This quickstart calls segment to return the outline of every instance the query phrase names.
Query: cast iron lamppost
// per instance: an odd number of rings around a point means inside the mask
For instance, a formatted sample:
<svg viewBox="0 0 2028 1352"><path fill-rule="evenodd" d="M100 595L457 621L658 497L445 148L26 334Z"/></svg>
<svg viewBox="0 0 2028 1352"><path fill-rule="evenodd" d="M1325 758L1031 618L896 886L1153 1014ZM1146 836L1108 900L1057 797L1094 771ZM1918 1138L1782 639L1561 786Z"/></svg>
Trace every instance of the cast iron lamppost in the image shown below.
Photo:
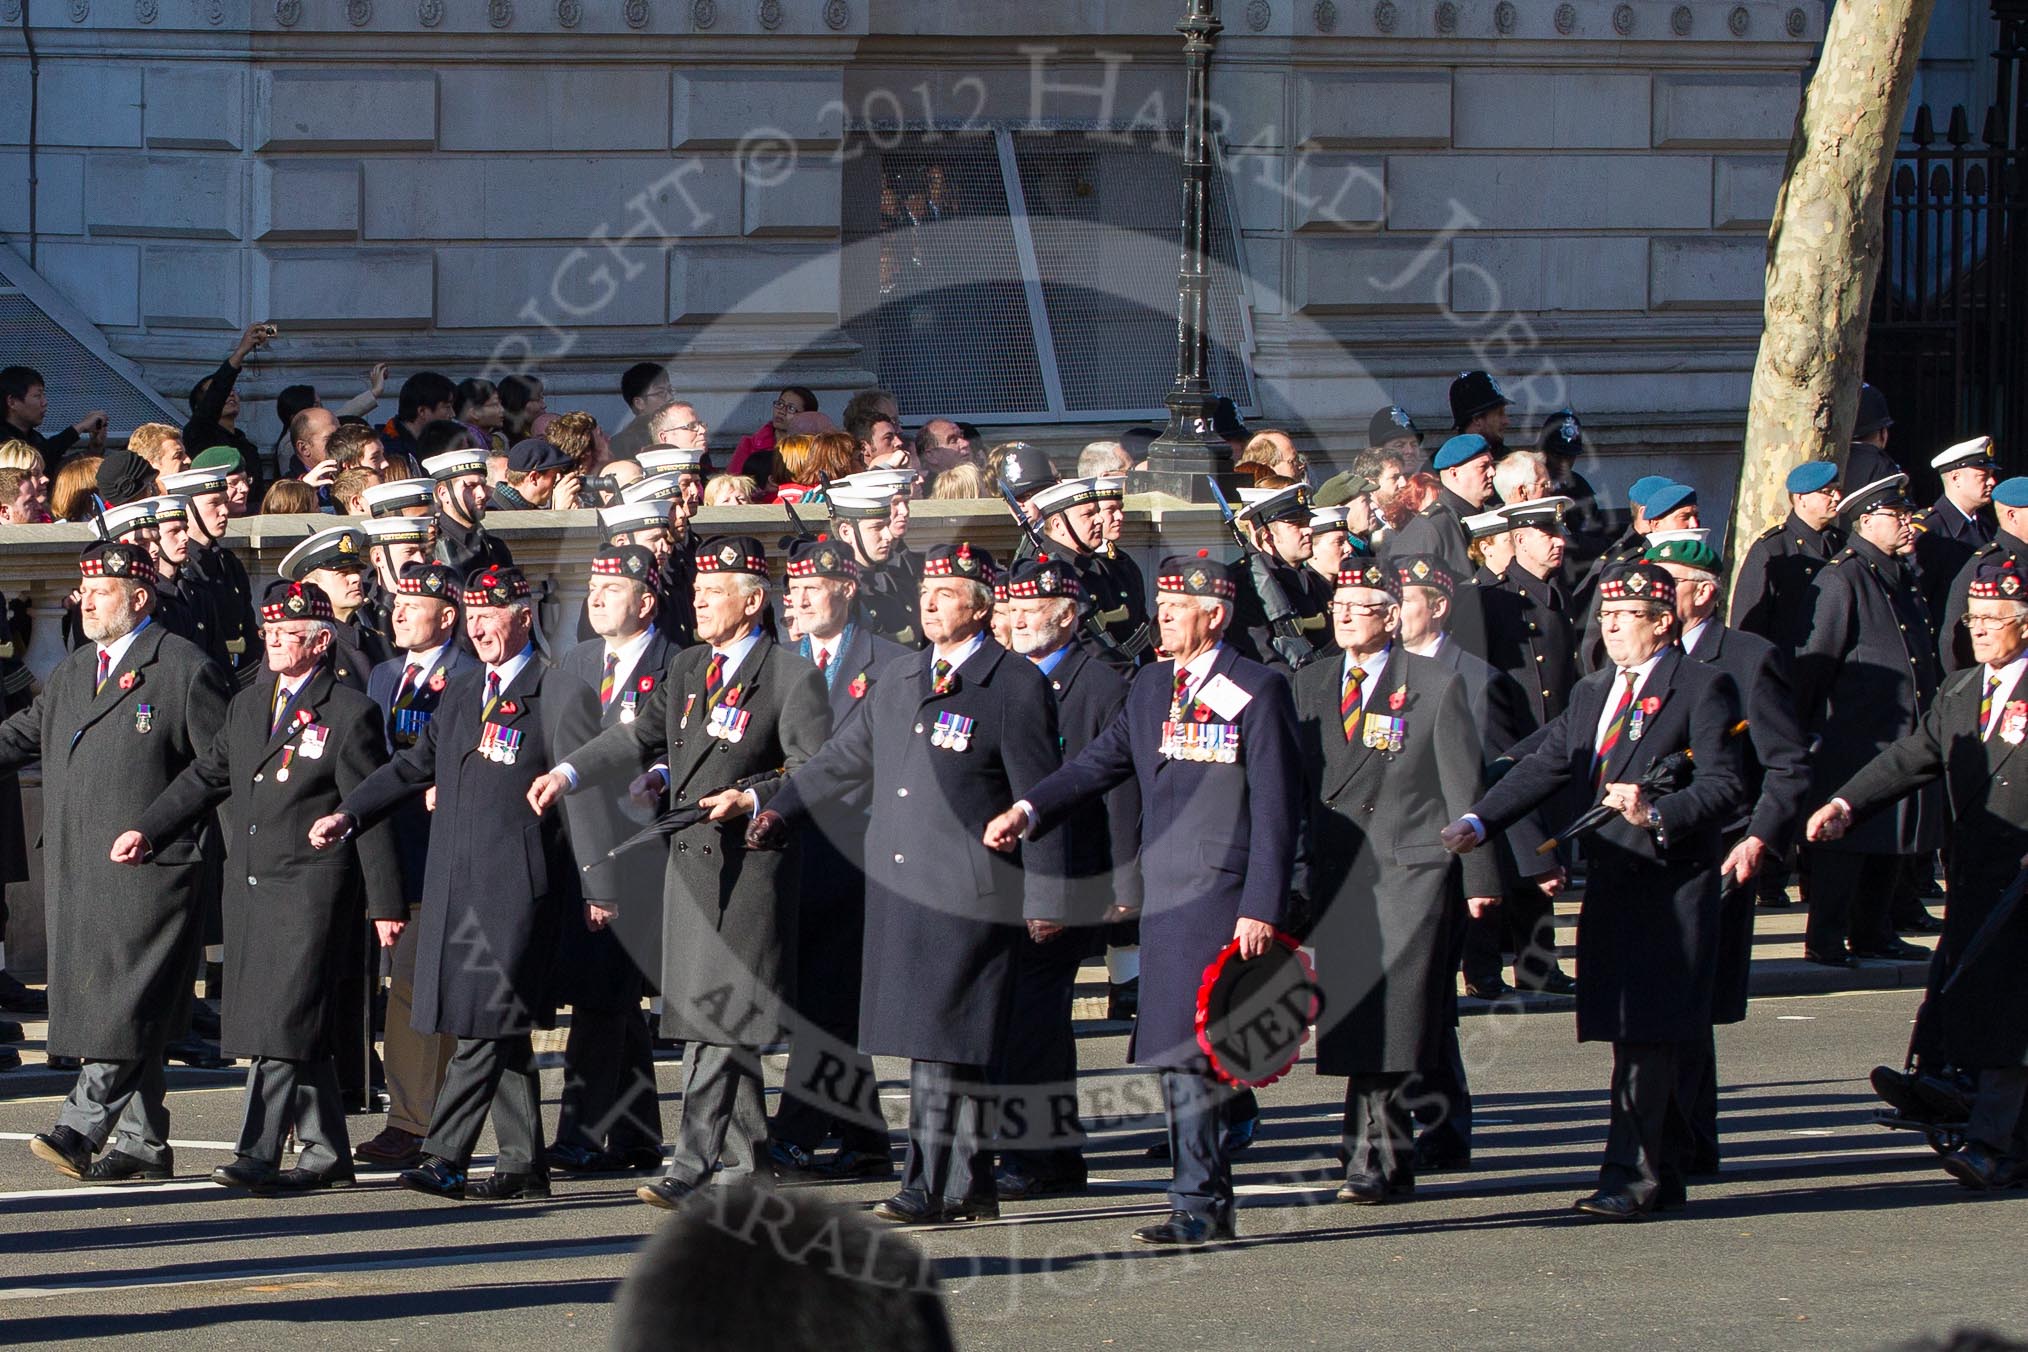
<svg viewBox="0 0 2028 1352"><path fill-rule="evenodd" d="M1215 396L1209 386L1209 309L1208 282L1212 172L1208 94L1209 63L1222 25L1216 15L1215 0L1188 0L1188 11L1176 27L1183 36L1187 84L1179 280L1177 372L1175 385L1165 402L1171 413L1167 429L1149 448L1148 488L1191 501L1208 501L1211 497L1204 475L1231 473L1231 449L1214 431Z"/></svg>

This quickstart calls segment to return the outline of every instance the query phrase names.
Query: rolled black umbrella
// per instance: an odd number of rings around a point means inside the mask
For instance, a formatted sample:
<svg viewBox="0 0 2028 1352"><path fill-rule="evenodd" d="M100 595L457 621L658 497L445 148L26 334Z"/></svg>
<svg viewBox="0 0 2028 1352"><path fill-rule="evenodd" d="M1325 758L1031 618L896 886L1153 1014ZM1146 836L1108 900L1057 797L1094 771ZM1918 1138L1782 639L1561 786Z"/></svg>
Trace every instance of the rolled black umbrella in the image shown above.
<svg viewBox="0 0 2028 1352"><path fill-rule="evenodd" d="M1687 783L1693 766L1694 754L1689 747L1654 762L1638 782L1643 791L1652 794L1675 791ZM1537 856L1547 855L1561 844L1578 839L1595 831L1618 814L1617 810L1601 804L1588 810L1561 831L1542 842L1536 849ZM1741 735L1749 726L1749 721L1742 719L1726 731L1728 737Z"/></svg>

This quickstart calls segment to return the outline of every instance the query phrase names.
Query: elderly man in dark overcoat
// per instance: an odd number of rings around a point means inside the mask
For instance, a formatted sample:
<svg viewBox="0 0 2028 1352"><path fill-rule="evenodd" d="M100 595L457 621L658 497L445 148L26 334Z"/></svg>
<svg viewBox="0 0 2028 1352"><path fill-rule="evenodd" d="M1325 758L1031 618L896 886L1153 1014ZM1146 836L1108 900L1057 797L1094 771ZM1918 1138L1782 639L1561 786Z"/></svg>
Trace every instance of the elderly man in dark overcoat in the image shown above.
<svg viewBox="0 0 2028 1352"><path fill-rule="evenodd" d="M199 911L200 842L196 831L161 839L152 861L137 871L112 863L107 849L113 827L136 819L211 742L225 720L230 678L200 650L152 620L156 565L144 547L97 542L80 558L80 621L86 641L59 664L34 702L0 724L0 771L40 761L44 777L45 902L51 960L49 1054L81 1058L83 1065L53 1129L32 1139L31 1150L66 1176L107 1183L166 1178L173 1172L162 1051L187 1025L201 933Z"/></svg>
<svg viewBox="0 0 2028 1352"><path fill-rule="evenodd" d="M382 715L369 697L336 683L329 666L333 619L329 603L315 583L272 582L259 610L268 671L232 701L223 730L111 847L115 863L144 865L156 840L173 840L216 807L231 850L223 897L225 981L221 1046L231 1055L252 1058L244 1117L233 1163L213 1170L212 1181L262 1194L297 1192L350 1183L354 1176L335 1052L340 976L369 919L390 920L406 915L391 830L383 824L330 853L316 852L303 837L302 822L328 812L386 759ZM285 1139L292 1131L301 1148L294 1168L279 1169Z"/></svg>
<svg viewBox="0 0 2028 1352"><path fill-rule="evenodd" d="M1741 708L1736 686L1724 671L1688 659L1677 645L1673 579L1658 564L1613 564L1599 579L1599 614L1609 665L1579 681L1564 712L1542 731L1534 748L1465 815L1442 831L1445 845L1466 852L1575 782L1614 814L1584 841L1590 871L1578 928L1577 1030L1580 1041L1611 1041L1614 1049L1611 1114L1598 1190L1574 1204L1581 1215L1629 1221L1680 1202L1690 1143L1677 1083L1682 1056L1708 1035L1716 966L1723 831L1745 795L1736 728ZM1641 783L1656 762L1686 749L1692 752L1687 782L1672 790Z"/></svg>
<svg viewBox="0 0 2028 1352"><path fill-rule="evenodd" d="M1839 515L1849 528L1849 545L1816 577L1817 597L1812 627L1793 667L1796 702L1811 749L1813 807L1887 746L1915 730L1934 697L1940 680L1937 644L1914 564L1913 504L1906 497L1907 476L1898 474L1852 490L1842 501ZM1908 860L1933 852L1942 838L1938 791L1928 786L1904 797L1838 840L1815 843L1809 851L1809 911L1804 957L1821 965L1850 966L1854 958L1923 960L1929 952L1894 936L1889 919L1897 881Z"/></svg>
<svg viewBox="0 0 2028 1352"><path fill-rule="evenodd" d="M1952 676L1914 731L1893 743L1839 787L1808 823L1809 840L1827 842L1923 785L1941 784L1949 811L1948 907L1922 1026L1940 1060L1978 1075L1964 1146L1944 1157L1943 1167L1964 1186L1980 1191L2015 1186L2028 1176L2028 1122L2022 1110L2028 1095L2028 981L2028 909L2002 899L2028 859L2028 781L2019 749L2028 735L2028 578L2019 559L1986 556L1967 585L1966 616L1976 665Z"/></svg>
<svg viewBox="0 0 2028 1352"><path fill-rule="evenodd" d="M605 1172L661 1168L663 1141L651 1032L640 1005L651 974L658 983L661 975L664 860L660 849L638 849L618 858L615 894L627 903L605 928L565 927L559 1000L571 1006L570 1030L564 1051L564 1080L555 1139L549 1152L552 1166L573 1172ZM573 647L558 665L596 691L602 728L637 725L653 700L675 648L660 625L660 600L654 589L660 564L652 549L634 544L606 545L593 560L584 608L595 636ZM617 811L626 790L608 787L607 796ZM651 808L635 809L644 820Z"/></svg>
<svg viewBox="0 0 2028 1352"><path fill-rule="evenodd" d="M781 1041L794 995L794 954L802 859L793 839L782 852L748 851L740 823L704 818L670 836L663 894L663 1030L686 1040L684 1096L680 1129L666 1171L637 1190L644 1203L671 1210L702 1187L773 1181L767 1152L762 1050ZM701 543L693 589L694 645L676 654L637 718L608 729L531 787L530 802L539 812L569 786L628 779L636 797L684 808L740 784L764 805L787 772L803 764L822 743L830 721L822 683L813 666L776 643L760 628L768 593L767 559L757 539L733 536Z"/></svg>
<svg viewBox="0 0 2028 1352"><path fill-rule="evenodd" d="M1011 1040L994 1074L1007 1102L995 1188L1002 1201L1083 1192L1088 1183L1077 1095L1077 1046L1072 1014L1076 973L1085 960L1103 956L1109 923L1138 913L1142 903L1138 862L1141 838L1139 785L1129 779L1061 825L1069 860L1066 922L1029 937L1017 948L1014 1020L1022 1035ZM1047 676L1055 700L1064 756L1073 758L1110 726L1126 700L1128 681L1079 639L1085 582L1091 574L1082 561L1047 555L1019 562L1008 581L1012 647Z"/></svg>
<svg viewBox="0 0 2028 1352"><path fill-rule="evenodd" d="M983 550L962 542L930 550L918 594L919 618L930 647L890 666L864 705L772 798L750 829L756 844L778 840L822 804L870 783L872 805L865 846L867 890L860 1024L860 1050L911 1059L908 1147L900 1191L874 1209L882 1218L902 1224L970 1221L999 1214L990 1164L995 1127L988 1072L1006 1051L1017 947L1024 934L1065 920L1061 843L1047 835L1006 856L986 849L979 834L994 812L1038 783L1060 760L1054 704L1043 675L990 638L992 558Z"/></svg>
<svg viewBox="0 0 2028 1352"><path fill-rule="evenodd" d="M1293 703L1283 675L1242 657L1224 641L1239 586L1232 568L1201 554L1166 558L1157 573L1157 617L1166 661L1142 668L1115 720L1072 761L989 823L986 841L1000 849L1068 820L1075 810L1131 779L1140 785L1143 813L1141 987L1133 1054L1137 1063L1161 1070L1172 1172L1169 1216L1134 1233L1143 1243L1197 1245L1235 1234L1229 1148L1221 1124L1228 1088L1210 1069L1196 1041L1197 995L1207 967L1231 944L1247 959L1265 954L1286 914L1300 812L1300 774Z"/></svg>
<svg viewBox="0 0 2028 1352"><path fill-rule="evenodd" d="M1720 624L1715 613L1721 592L1719 555L1701 539L1674 539L1650 547L1645 558L1662 566L1675 580L1675 606L1685 655L1729 673L1739 691L1748 725L1742 751L1745 792L1723 832L1726 849L1712 1018L1713 1024L1735 1024L1746 1019L1755 921L1754 879L1764 870L1777 867L1800 825L1810 777L1807 753L1800 732L1784 654L1765 638ZM1709 1034L1684 1061L1680 1089L1689 1114L1692 1174L1716 1173L1719 1162L1718 1093L1715 1037Z"/></svg>
<svg viewBox="0 0 2028 1352"><path fill-rule="evenodd" d="M1349 1166L1338 1200L1370 1206L1413 1194L1413 1124L1404 1086L1441 1044L1452 977L1449 936L1461 883L1474 914L1499 903L1500 867L1492 850L1454 858L1439 842L1442 828L1469 809L1481 789L1483 753L1462 679L1441 662L1408 652L1399 644L1401 587L1395 563L1354 557L1340 570L1331 606L1338 660L1315 663L1296 674L1294 690L1303 767L1304 851L1293 883L1318 918L1310 933L1326 1013L1317 1046L1318 1073L1347 1077L1343 1134Z"/></svg>
<svg viewBox="0 0 2028 1352"><path fill-rule="evenodd" d="M526 577L511 567L487 565L473 571L463 587L465 623L481 666L453 680L415 745L399 753L311 827L311 842L325 849L432 786L436 791L417 950L413 1021L420 1031L453 1034L458 1040L435 1106L423 1164L400 1175L402 1186L434 1196L492 1201L549 1194L531 1033L554 1020L555 957L563 924L605 925L616 907L603 857L619 826L599 811L567 808L568 828L556 813L530 818L526 792L564 749L581 745L597 731L596 697L582 683L544 663L532 646L532 603ZM490 1113L498 1142L493 1176L468 1183L468 1164ZM596 866L583 874L573 852Z"/></svg>
<svg viewBox="0 0 2028 1352"><path fill-rule="evenodd" d="M780 1099L770 1127L770 1150L779 1173L856 1179L892 1177L894 1166L873 1060L857 1048L866 906L864 842L871 789L815 805L812 829L803 832L803 900L797 928L796 1020ZM796 652L813 662L826 683L833 736L868 703L872 692L909 650L873 633L855 619L860 570L849 549L838 541L811 537L795 542L786 567L784 613L796 621ZM819 1164L814 1152L835 1133L839 1149Z"/></svg>

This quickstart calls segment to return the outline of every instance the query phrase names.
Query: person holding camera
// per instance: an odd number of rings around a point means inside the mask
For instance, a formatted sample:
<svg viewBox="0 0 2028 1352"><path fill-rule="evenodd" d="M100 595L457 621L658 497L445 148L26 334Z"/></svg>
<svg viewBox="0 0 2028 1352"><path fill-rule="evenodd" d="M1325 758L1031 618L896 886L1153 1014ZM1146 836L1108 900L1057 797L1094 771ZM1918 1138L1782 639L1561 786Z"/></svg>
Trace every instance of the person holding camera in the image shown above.
<svg viewBox="0 0 2028 1352"><path fill-rule="evenodd" d="M505 481L494 486L488 507L493 510L523 510L576 506L583 481L573 457L559 446L543 438L531 437L515 444L508 453L508 468Z"/></svg>
<svg viewBox="0 0 2028 1352"><path fill-rule="evenodd" d="M249 325L219 369L195 383L188 398L192 416L182 429L183 445L193 448L231 447L239 452L242 464L257 476L265 463L258 447L237 425L242 403L235 387L247 358L279 336L277 326L266 321ZM257 482L252 486L257 499L264 485Z"/></svg>

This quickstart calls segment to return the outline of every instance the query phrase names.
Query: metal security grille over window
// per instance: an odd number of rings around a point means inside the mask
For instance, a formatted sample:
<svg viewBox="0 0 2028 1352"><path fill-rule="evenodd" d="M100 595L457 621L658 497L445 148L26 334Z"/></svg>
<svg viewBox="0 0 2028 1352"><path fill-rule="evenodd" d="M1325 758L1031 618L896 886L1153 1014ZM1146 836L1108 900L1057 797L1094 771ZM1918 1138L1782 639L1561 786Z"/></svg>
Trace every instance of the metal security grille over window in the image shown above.
<svg viewBox="0 0 2028 1352"><path fill-rule="evenodd" d="M1175 381L1179 142L1175 134L999 130L958 134L929 131L864 133L848 152L845 180L843 299L847 330L905 407L979 421L1166 420L1162 403ZM1212 204L1212 386L1246 410L1253 405L1252 331L1223 176L1215 174Z"/></svg>

